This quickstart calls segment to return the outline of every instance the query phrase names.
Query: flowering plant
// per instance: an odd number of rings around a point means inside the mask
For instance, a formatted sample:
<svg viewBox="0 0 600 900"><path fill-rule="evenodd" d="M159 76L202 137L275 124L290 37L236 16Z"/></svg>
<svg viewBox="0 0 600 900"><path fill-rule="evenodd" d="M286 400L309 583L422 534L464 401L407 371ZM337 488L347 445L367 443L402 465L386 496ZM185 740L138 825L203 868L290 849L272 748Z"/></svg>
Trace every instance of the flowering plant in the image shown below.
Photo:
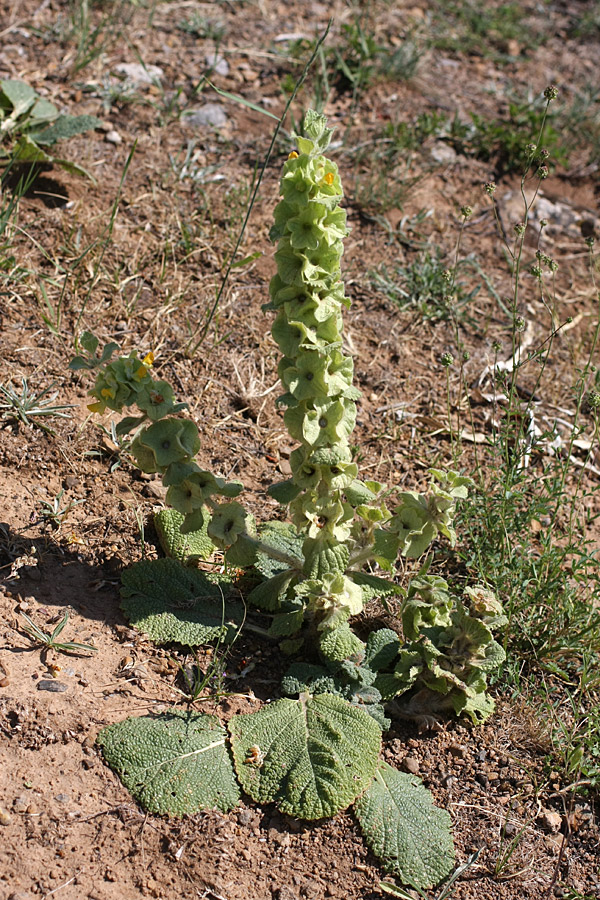
<svg viewBox="0 0 600 900"><path fill-rule="evenodd" d="M332 814L365 792L356 812L370 843L379 848L380 835L369 839L380 802L389 811L388 797L409 788L399 782L400 774L377 762L382 729L389 725L384 708L419 718L449 708L481 720L492 711L484 674L502 662L503 650L493 639L491 630L504 622L500 604L484 588L468 589L464 602L453 597L444 579L427 575L427 563L405 592L396 582L364 570L368 562L392 573L397 557L418 558L440 536L456 541L453 522L457 500L466 499L470 480L456 473L432 470L428 493L401 491L389 508L385 501L392 494L379 482L360 479L350 442L360 393L353 385L353 362L343 351L342 310L349 305L339 271L344 237L348 234L338 167L324 155L332 135L324 117L309 110L296 148L285 161L271 235L277 267L265 309L275 313L271 332L282 353L277 372L285 391L279 398L288 432L297 445L290 457L291 477L268 488L271 496L289 510L289 523L273 522L260 526L236 499L242 484L226 481L201 468L196 458L202 444L195 423L178 415L182 408L169 385L151 376L152 356L140 360L134 353L110 362L114 344L96 358L97 339L85 334L81 342L88 355L77 357L71 367L97 370L90 409L95 412L136 407L140 414L126 417L115 427L118 436L131 435L130 452L140 470L161 474L175 518L158 528L168 554L181 560L186 535L206 555L218 547L232 567L252 567L262 578L246 596L248 603L272 615L269 635L282 640L281 650L299 657L283 680L282 691L299 699L280 699L251 715L234 717L228 728L236 774L245 791L259 802L276 802L281 810L306 819ZM198 642L217 635L230 640L242 618L231 604L226 615L215 609L215 587L197 571L182 579L180 563L172 559L140 562L123 574L124 611L133 619L145 603L145 614L136 620L156 641ZM362 611L368 599L404 593L403 637L388 628L372 632L365 644L353 631L349 620ZM417 875L409 862L390 861L390 866L422 886L438 881L451 865L448 823L444 821L430 867ZM101 740L108 759L143 798L127 755L133 724L108 728ZM226 742L207 737L211 749ZM233 779L223 774L230 796Z"/></svg>

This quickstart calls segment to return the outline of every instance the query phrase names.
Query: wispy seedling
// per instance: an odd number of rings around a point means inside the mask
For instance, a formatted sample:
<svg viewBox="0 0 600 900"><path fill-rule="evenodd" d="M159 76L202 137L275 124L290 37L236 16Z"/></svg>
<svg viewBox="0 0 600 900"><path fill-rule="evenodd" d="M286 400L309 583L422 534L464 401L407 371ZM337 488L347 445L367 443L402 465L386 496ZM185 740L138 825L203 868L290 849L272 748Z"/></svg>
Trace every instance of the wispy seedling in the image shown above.
<svg viewBox="0 0 600 900"><path fill-rule="evenodd" d="M58 652L76 654L97 652L97 648L91 644L69 641L59 641L58 639L67 624L69 620L69 614L67 610L63 617L51 633L44 632L26 613L20 613L21 617L25 620L25 624L21 626L21 630L25 632L32 642L37 646L41 646L45 652L50 650Z"/></svg>
<svg viewBox="0 0 600 900"><path fill-rule="evenodd" d="M222 21L213 19L203 15L195 10L188 18L180 21L177 27L182 31L195 37L205 39L211 39L216 42L220 42L223 38L226 32L226 26Z"/></svg>
<svg viewBox="0 0 600 900"><path fill-rule="evenodd" d="M372 285L402 310L412 308L417 310L425 320L447 320L455 317L462 318L468 316L468 306L478 293L480 285L476 284L470 289L451 272L440 249L436 248L434 252L425 250L406 266L396 265L391 269L383 264L369 273ZM459 266L463 270L472 264L471 260L466 259L459 262Z"/></svg>
<svg viewBox="0 0 600 900"><path fill-rule="evenodd" d="M62 501L65 491L61 489L56 496L49 500L45 500L41 501L40 518L49 522L56 528L60 527L63 519L73 507L84 502L84 499L70 500L63 506Z"/></svg>
<svg viewBox="0 0 600 900"><path fill-rule="evenodd" d="M6 384L0 384L0 419L17 419L27 426L36 425L54 436L54 431L39 419L46 417L71 418L66 410L74 408L74 404L58 404L54 402L58 395L58 391L51 393L57 383L53 382L50 386L40 391L31 390L26 378L22 377L21 391L17 391L10 382Z"/></svg>

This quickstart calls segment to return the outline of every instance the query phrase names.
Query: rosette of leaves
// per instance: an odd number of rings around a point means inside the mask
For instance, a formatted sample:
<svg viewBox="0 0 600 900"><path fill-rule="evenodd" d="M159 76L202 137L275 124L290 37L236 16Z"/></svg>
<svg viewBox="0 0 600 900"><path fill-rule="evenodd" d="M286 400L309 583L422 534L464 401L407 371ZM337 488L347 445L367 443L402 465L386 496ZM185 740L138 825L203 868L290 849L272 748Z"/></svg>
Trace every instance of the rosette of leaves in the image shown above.
<svg viewBox="0 0 600 900"><path fill-rule="evenodd" d="M76 116L61 114L55 105L40 95L26 82L19 80L1 80L0 85L0 167L5 168L16 166L38 167L44 165L57 165L69 172L94 179L82 166L56 155L50 150L55 144L98 127L103 123L94 116L86 115Z"/></svg>
<svg viewBox="0 0 600 900"><path fill-rule="evenodd" d="M506 657L502 646L494 639L493 631L507 622L501 604L489 590L480 586L465 589L464 601L451 595L447 584L443 578L420 573L410 584L402 612L403 631L408 640L397 647L396 655L380 667L374 683L384 702L403 697L395 706L398 712L417 719L430 717L448 710L469 715L475 724L481 722L494 711L494 703L487 693L487 675L500 667Z"/></svg>

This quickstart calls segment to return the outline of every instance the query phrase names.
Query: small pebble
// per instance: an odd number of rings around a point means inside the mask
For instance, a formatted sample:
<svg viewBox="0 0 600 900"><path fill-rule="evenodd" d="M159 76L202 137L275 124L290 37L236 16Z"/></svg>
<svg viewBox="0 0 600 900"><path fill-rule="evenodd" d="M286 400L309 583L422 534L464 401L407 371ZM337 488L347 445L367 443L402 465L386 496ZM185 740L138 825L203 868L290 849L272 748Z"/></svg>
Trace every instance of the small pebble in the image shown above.
<svg viewBox="0 0 600 900"><path fill-rule="evenodd" d="M122 138L119 133L115 130L110 130L105 136L105 141L113 144L117 145L122 143Z"/></svg>
<svg viewBox="0 0 600 900"><path fill-rule="evenodd" d="M461 744L453 743L448 746L448 752L454 757L463 759L467 754L467 750L466 746Z"/></svg>
<svg viewBox="0 0 600 900"><path fill-rule="evenodd" d="M0 808L0 825L6 826L11 825L12 817L8 811L1 807Z"/></svg>
<svg viewBox="0 0 600 900"><path fill-rule="evenodd" d="M222 76L227 76L229 73L229 65L226 59L222 56L215 53L205 55L205 59L206 65L212 68L215 73Z"/></svg>
<svg viewBox="0 0 600 900"><path fill-rule="evenodd" d="M201 107L191 111L183 116L182 121L183 124L200 127L209 127L218 128L223 126L227 123L228 119L227 115L224 109L220 104L212 103L208 103Z"/></svg>
<svg viewBox="0 0 600 900"><path fill-rule="evenodd" d="M547 810L543 809L538 817L537 821L544 830L552 834L555 834L560 831L562 824L562 817L559 813L552 810Z"/></svg>
<svg viewBox="0 0 600 900"><path fill-rule="evenodd" d="M144 65L137 63L122 63L115 66L115 71L124 77L135 85L149 84L153 84L164 76L163 70L159 67L155 65Z"/></svg>
<svg viewBox="0 0 600 900"><path fill-rule="evenodd" d="M58 681L54 680L46 679L41 679L37 685L37 689L42 691L55 692L63 692L67 690L67 685Z"/></svg>
<svg viewBox="0 0 600 900"><path fill-rule="evenodd" d="M412 774L417 775L420 770L420 765L419 760L413 757L407 756L402 762L402 766L406 772Z"/></svg>
<svg viewBox="0 0 600 900"><path fill-rule="evenodd" d="M237 814L238 822L243 826L248 826L253 818L253 814L252 810L248 809L240 809Z"/></svg>

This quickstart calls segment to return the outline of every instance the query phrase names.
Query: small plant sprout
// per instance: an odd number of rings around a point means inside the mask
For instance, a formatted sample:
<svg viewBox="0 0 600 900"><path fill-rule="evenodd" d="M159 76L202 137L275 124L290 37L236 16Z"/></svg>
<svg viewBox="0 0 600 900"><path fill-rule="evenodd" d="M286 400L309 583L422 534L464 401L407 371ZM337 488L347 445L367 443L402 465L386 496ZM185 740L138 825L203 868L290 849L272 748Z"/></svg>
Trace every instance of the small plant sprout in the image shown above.
<svg viewBox="0 0 600 900"><path fill-rule="evenodd" d="M56 385L55 383L40 391L32 391L25 377L23 376L19 393L10 382L6 384L0 384L0 418L17 419L27 426L36 425L50 434L54 434L53 430L39 420L45 417L70 418L67 410L74 408L72 404L54 404L59 392L50 393Z"/></svg>
<svg viewBox="0 0 600 900"><path fill-rule="evenodd" d="M349 307L339 269L347 230L338 166L325 156L332 134L323 115L309 110L284 167L271 235L276 265L265 310L275 314L271 333L281 352L278 370L285 427L296 446L290 455L291 477L268 488L289 518L259 525L237 499L243 488L204 469L198 459L201 443L196 424L183 416L170 384L151 375L153 357L131 354L114 359L111 344L97 357L98 341L87 334L80 342L86 353L72 362L72 368L96 370L90 409L98 413L136 408L115 427L119 435L131 435L130 453L141 471L162 476L167 506L156 526L168 559L143 560L123 572L123 609L130 621L159 643L175 640L192 647L211 639L231 643L256 608L271 618L268 634L292 660L282 684L283 697L250 714L233 716L224 737L211 717L197 717L200 747L230 742L237 781L257 802L274 802L283 813L310 820L330 816L352 804L369 845L389 870L422 889L437 883L453 869L453 855L448 816L434 807L424 787L378 759L382 734L395 714L435 724L437 715L464 713L479 723L493 711L485 677L502 663L504 652L492 634L506 622L500 603L485 586L464 586L459 594L441 578L429 574L430 558L405 589L392 578L397 558L418 559L439 539L455 544L454 518L457 503L466 499L472 480L454 472L431 469L428 491L390 491L374 480L361 480L351 441L360 393L353 384L353 360L343 352L343 310ZM186 779L164 767L166 805L148 805L146 789L150 768L136 778L133 770L144 761L130 758L133 733L174 735L174 726L159 718L130 720L105 729L99 739L107 759L145 806L161 812L189 809ZM403 594L402 637L390 628L374 630L364 640L353 631L352 621L371 599ZM188 564L210 556L215 547L225 555L226 573L207 573ZM223 752L214 777L233 790L230 756ZM176 744L182 763L195 755L187 739ZM423 828L424 849L409 850ZM383 815L390 823L384 835L378 824ZM250 616L236 599L242 591ZM189 770L188 777L196 783L200 772ZM391 577L372 574L375 566Z"/></svg>
<svg viewBox="0 0 600 900"><path fill-rule="evenodd" d="M51 633L44 632L26 613L20 613L21 617L25 620L25 624L21 625L21 629L25 632L33 643L42 647L44 652L52 650L57 652L77 654L84 653L92 653L97 652L97 648L90 644L68 641L59 641L58 639L67 624L69 620L69 614L67 610L63 617L59 622Z"/></svg>

